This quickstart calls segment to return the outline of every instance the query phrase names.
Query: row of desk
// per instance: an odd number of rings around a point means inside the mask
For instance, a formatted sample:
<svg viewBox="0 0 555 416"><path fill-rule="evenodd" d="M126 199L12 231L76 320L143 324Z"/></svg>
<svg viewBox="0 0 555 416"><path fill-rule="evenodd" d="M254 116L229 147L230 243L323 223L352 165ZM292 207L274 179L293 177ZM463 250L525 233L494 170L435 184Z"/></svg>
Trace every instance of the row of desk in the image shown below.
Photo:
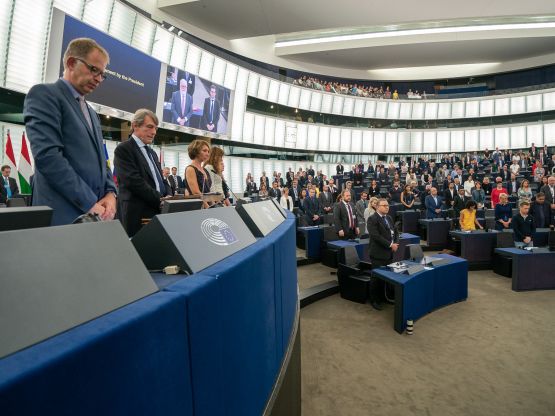
<svg viewBox="0 0 555 416"><path fill-rule="evenodd" d="M154 275L154 280L163 290L0 360L0 415L124 415L259 415L263 413L281 368L298 315L298 296L295 247L295 218L291 215L282 224L266 237L241 251L190 277Z"/></svg>

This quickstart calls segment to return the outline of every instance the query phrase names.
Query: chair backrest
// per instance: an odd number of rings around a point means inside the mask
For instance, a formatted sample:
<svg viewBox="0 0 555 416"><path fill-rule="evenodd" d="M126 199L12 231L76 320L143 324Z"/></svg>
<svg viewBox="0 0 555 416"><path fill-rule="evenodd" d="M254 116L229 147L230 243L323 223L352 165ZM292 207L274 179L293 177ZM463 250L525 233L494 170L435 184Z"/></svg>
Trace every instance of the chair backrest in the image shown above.
<svg viewBox="0 0 555 416"><path fill-rule="evenodd" d="M497 234L497 240L496 244L497 248L508 248L513 247L515 246L514 241L513 231L511 230L507 230L501 232Z"/></svg>
<svg viewBox="0 0 555 416"><path fill-rule="evenodd" d="M424 256L422 248L419 244L409 244L406 246L409 252L409 259L415 261L420 261Z"/></svg>
<svg viewBox="0 0 555 416"><path fill-rule="evenodd" d="M334 227L324 227L323 230L323 241L333 241L338 239L338 237Z"/></svg>
<svg viewBox="0 0 555 416"><path fill-rule="evenodd" d="M485 212L485 218L494 218L495 216L495 210L493 209L486 209Z"/></svg>
<svg viewBox="0 0 555 416"><path fill-rule="evenodd" d="M344 249L345 260L345 264L349 266L356 266L359 264L360 260L358 253L355 247L353 246L346 246Z"/></svg>

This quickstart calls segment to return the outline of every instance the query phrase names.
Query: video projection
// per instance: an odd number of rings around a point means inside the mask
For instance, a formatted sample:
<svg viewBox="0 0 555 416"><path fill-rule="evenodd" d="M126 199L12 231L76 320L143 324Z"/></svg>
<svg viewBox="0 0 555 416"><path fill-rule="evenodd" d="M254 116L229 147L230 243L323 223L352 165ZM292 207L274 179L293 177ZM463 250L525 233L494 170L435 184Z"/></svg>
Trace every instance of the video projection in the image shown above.
<svg viewBox="0 0 555 416"><path fill-rule="evenodd" d="M195 128L216 133L227 133L230 97L230 90L175 67L168 66L166 79L163 112L163 121L183 126Z"/></svg>
<svg viewBox="0 0 555 416"><path fill-rule="evenodd" d="M88 37L95 40L109 52L110 60L106 70L108 77L95 91L87 96L87 100L100 104L133 113L140 108L147 108L156 112L157 97L160 80L161 63L155 59L85 24L78 20L66 15L64 21L64 27L61 51L61 57L72 39L83 37ZM63 72L63 62L60 58L60 77Z"/></svg>

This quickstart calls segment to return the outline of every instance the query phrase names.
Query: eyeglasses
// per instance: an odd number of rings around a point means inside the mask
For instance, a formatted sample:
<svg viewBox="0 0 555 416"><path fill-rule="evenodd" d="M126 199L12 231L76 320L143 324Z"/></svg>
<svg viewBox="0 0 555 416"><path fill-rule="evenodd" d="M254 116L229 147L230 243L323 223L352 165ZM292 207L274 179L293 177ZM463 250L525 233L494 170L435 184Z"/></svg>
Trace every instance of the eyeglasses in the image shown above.
<svg viewBox="0 0 555 416"><path fill-rule="evenodd" d="M74 58L82 63L86 66L93 76L94 77L100 76L102 81L104 81L107 77L107 73L104 71L102 71L97 67L89 64L81 58L75 57Z"/></svg>
<svg viewBox="0 0 555 416"><path fill-rule="evenodd" d="M390 206L387 204L380 204L377 206L388 207Z"/></svg>

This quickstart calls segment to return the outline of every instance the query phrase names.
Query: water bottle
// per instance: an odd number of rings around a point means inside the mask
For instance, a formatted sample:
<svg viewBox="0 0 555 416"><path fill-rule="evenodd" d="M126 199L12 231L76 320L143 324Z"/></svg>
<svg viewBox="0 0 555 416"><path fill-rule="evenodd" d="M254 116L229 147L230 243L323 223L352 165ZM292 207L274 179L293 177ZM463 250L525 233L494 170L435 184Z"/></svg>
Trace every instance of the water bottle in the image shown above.
<svg viewBox="0 0 555 416"><path fill-rule="evenodd" d="M413 335L414 329L414 324L413 320L409 319L406 324L406 334L409 335Z"/></svg>

